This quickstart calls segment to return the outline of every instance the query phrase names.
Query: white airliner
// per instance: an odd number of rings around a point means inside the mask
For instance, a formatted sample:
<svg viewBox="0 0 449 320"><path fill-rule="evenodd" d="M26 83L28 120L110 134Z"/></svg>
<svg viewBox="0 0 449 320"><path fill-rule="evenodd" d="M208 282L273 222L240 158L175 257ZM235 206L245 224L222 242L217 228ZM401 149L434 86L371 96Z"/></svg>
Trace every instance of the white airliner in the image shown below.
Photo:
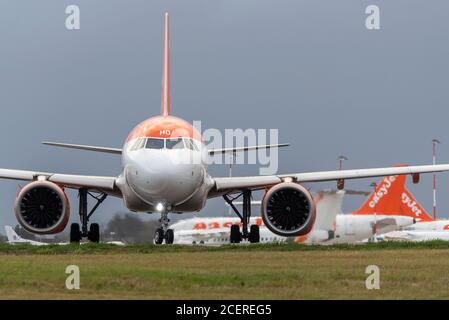
<svg viewBox="0 0 449 320"><path fill-rule="evenodd" d="M261 218L252 218L252 225L260 225L260 241L264 243L294 241L298 243L317 244L354 243L365 239L371 237L374 233L381 234L393 231L414 224L414 218L400 215L385 215L380 211L376 216L372 215L364 215L342 214L342 205L345 192L341 190L339 191L321 192L315 197L316 207L316 220L314 226L309 234L293 238L286 238L275 234L265 227ZM233 224L240 224L239 220L235 218L219 217L215 218L196 218L179 221L171 226L175 233L175 244L197 244L216 245L225 244L230 242L229 233L229 227ZM386 202L394 201L391 196L386 196L381 200ZM252 201L252 205L260 205L260 202Z"/></svg>
<svg viewBox="0 0 449 320"><path fill-rule="evenodd" d="M392 176L384 178L383 182L379 184L376 191L380 200L385 196L391 196L396 200L391 202L386 206L384 202L377 203L378 210L388 210L389 214L400 215L415 219L417 223L377 237L378 240L395 241L410 241L449 240L449 220L437 220L433 219L405 186L406 176ZM370 208L369 204L375 199L371 196L369 196L363 207L359 210L358 214L363 215L372 215L374 211Z"/></svg>
<svg viewBox="0 0 449 320"><path fill-rule="evenodd" d="M68 242L54 243L49 243L41 242L23 238L19 236L11 226L6 225L5 228L6 233L9 245L10 244L29 244L38 246L49 245L66 245L70 243ZM125 244L124 242L120 241L109 241L104 243L108 244L112 244L120 246L124 246Z"/></svg>
<svg viewBox="0 0 449 320"><path fill-rule="evenodd" d="M266 190L262 203L261 215L266 227L276 234L288 237L305 235L312 229L315 219L315 206L310 193L302 184L310 182L339 181L341 186L344 179L353 179L394 175L412 174L416 177L421 173L449 171L449 164L435 165L413 166L399 168L380 168L313 172L241 177L213 177L208 174L205 160L210 155L222 153L231 153L279 146L260 146L207 150L200 133L189 123L171 114L170 78L169 17L165 13L164 30L162 89L162 107L161 114L144 121L132 130L121 149L59 143L43 142L48 145L122 155L123 172L118 176L92 176L18 170L0 169L0 178L31 181L21 189L15 201L15 213L18 221L23 228L35 234L53 234L63 231L68 222L70 213L69 201L64 190L70 188L79 190L79 214L82 228L76 223L71 225L71 242L79 242L83 236L94 242L99 242L99 228L97 224L88 225L89 218L108 195L122 198L126 208L134 212L161 213L161 228L157 229L154 236L154 242L159 245L164 241L169 244L174 240L173 230L168 228L168 213L199 212L209 198L222 197L231 204L238 194L243 197L244 206L242 212L235 210L242 222L242 230L236 225L231 226L231 237L234 243L246 238L258 242L257 227L252 228L253 237L248 229L251 213L250 197L253 190ZM95 197L96 204L89 212L87 199L89 195Z"/></svg>
<svg viewBox="0 0 449 320"><path fill-rule="evenodd" d="M49 243L46 243L23 238L19 236L11 226L5 226L5 229L7 237L8 243L13 245L18 244L28 244L32 245L39 246L49 245ZM67 243L57 243L60 244L69 244Z"/></svg>

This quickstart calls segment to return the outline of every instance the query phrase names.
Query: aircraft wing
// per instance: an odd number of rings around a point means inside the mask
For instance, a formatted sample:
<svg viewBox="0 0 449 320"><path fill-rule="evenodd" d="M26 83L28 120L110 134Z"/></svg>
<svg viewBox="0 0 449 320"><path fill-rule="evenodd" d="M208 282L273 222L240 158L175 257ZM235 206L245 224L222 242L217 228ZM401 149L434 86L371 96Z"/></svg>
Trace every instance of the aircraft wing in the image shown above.
<svg viewBox="0 0 449 320"><path fill-rule="evenodd" d="M288 174L265 176L229 177L222 177L214 178L215 187L211 189L209 197L219 196L224 194L235 193L245 189L250 189L254 190L266 188L281 182L286 179L290 179L295 182L301 183L312 182L319 182L332 181L340 179L355 179L377 177L396 175L414 174L449 171L449 164L443 164L439 165L428 165L401 167L391 167L347 170L327 171Z"/></svg>
<svg viewBox="0 0 449 320"><path fill-rule="evenodd" d="M42 144L50 146L81 150L98 152L122 155L122 149L120 148L103 147L87 145L76 144L64 143L57 142L43 141ZM281 144L275 144L261 145L240 147L230 148L212 149L208 150L208 155L213 155L227 153L245 152L252 151L256 151L261 149L280 148L289 146L289 143L283 143Z"/></svg>
<svg viewBox="0 0 449 320"><path fill-rule="evenodd" d="M86 145L74 144L62 143L54 142L44 141L41 143L45 145L52 146L66 148L82 150L89 151L101 152L105 153L118 154L122 154L122 149L118 148L101 147L95 146Z"/></svg>
<svg viewBox="0 0 449 320"><path fill-rule="evenodd" d="M53 182L57 184L68 188L77 189L85 188L92 191L97 191L112 195L121 197L121 194L115 183L116 177L98 176L75 175L30 171L5 169L0 169L0 178L7 179L27 181L31 181L35 180L39 177L46 177L48 181Z"/></svg>
<svg viewBox="0 0 449 320"><path fill-rule="evenodd" d="M283 144L278 144L260 145L250 146L240 147L228 148L216 149L212 149L208 150L209 155L221 154L226 153L234 153L239 152L256 151L262 149L280 148L289 146L291 144L285 143L281 143Z"/></svg>

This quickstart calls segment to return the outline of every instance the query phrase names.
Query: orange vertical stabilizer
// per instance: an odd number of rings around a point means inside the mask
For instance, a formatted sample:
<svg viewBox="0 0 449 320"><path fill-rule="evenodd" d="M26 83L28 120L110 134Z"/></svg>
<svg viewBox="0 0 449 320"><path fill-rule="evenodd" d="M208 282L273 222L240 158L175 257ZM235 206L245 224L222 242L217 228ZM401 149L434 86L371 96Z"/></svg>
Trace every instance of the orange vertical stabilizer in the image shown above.
<svg viewBox="0 0 449 320"><path fill-rule="evenodd" d="M170 115L171 111L171 105L170 82L170 49L169 26L169 17L168 13L165 13L164 22L164 34L163 57L163 61L162 84L162 97L161 102L162 106L161 109L161 113L164 117Z"/></svg>
<svg viewBox="0 0 449 320"><path fill-rule="evenodd" d="M381 215L397 215L413 217L418 221L432 221L432 219L421 205L408 190L405 186L407 175L387 176L377 185L375 190L368 197L361 207L352 214L361 215L369 215L375 213Z"/></svg>

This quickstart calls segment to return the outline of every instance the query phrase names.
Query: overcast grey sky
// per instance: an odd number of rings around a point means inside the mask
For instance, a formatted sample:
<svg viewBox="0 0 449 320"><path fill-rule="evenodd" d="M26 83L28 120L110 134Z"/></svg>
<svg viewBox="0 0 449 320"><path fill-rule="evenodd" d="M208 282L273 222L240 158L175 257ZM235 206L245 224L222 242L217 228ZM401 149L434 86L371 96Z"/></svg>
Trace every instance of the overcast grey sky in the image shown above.
<svg viewBox="0 0 449 320"><path fill-rule="evenodd" d="M397 162L424 164L431 163L431 139L436 136L443 142L438 149L438 161L449 163L449 61L449 1L399 0L394 1L316 0L303 1L269 0L206 0L124 1L108 0L86 1L10 1L0 0L0 95L1 103L0 132L0 167L95 175L118 175L121 168L120 158L116 156L46 147L39 144L44 139L103 146L120 147L129 131L140 121L159 112L160 106L163 13L168 10L171 16L172 80L172 109L174 114L189 121L203 120L203 128L280 128L280 141L293 143L291 147L280 152L280 173L335 169L337 156L343 153L351 159L344 164L346 168L387 166ZM0 181L0 224L15 224L12 207L19 183L15 181ZM409 187L430 213L432 200L432 178L424 175L420 184ZM449 174L441 174L438 180L439 211L447 217L449 213ZM69 31L65 28L65 7L71 4L79 5L81 12L81 30ZM371 4L380 5L381 30L370 31L365 28L365 7ZM97 212L95 219L105 223L115 212L124 210L120 199L109 199ZM218 198L208 204L202 215L222 215L228 210ZM258 174L256 165L235 168L235 175ZM346 183L352 189L369 189L370 179ZM351 211L364 199L347 197L344 210ZM209 168L212 175L228 175L227 167L223 165ZM70 192L74 218L77 210L76 193ZM314 189L333 186L329 184L315 184Z"/></svg>

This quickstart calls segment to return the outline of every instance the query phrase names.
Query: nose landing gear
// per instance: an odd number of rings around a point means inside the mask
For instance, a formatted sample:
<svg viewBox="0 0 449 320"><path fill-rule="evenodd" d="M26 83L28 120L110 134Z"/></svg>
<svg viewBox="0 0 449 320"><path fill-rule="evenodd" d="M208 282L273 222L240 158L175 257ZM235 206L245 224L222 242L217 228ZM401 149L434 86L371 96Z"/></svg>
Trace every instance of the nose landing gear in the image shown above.
<svg viewBox="0 0 449 320"><path fill-rule="evenodd" d="M162 228L157 228L154 235L154 244L156 244L158 245L163 243L164 237L164 232Z"/></svg>
<svg viewBox="0 0 449 320"><path fill-rule="evenodd" d="M161 211L161 217L160 221L161 223L161 227L157 229L156 230L154 236L154 244L159 245L163 243L165 239L165 244L173 244L174 240L174 232L173 230L168 228L168 225L170 221L168 218L168 213L167 211L163 211L162 213Z"/></svg>

